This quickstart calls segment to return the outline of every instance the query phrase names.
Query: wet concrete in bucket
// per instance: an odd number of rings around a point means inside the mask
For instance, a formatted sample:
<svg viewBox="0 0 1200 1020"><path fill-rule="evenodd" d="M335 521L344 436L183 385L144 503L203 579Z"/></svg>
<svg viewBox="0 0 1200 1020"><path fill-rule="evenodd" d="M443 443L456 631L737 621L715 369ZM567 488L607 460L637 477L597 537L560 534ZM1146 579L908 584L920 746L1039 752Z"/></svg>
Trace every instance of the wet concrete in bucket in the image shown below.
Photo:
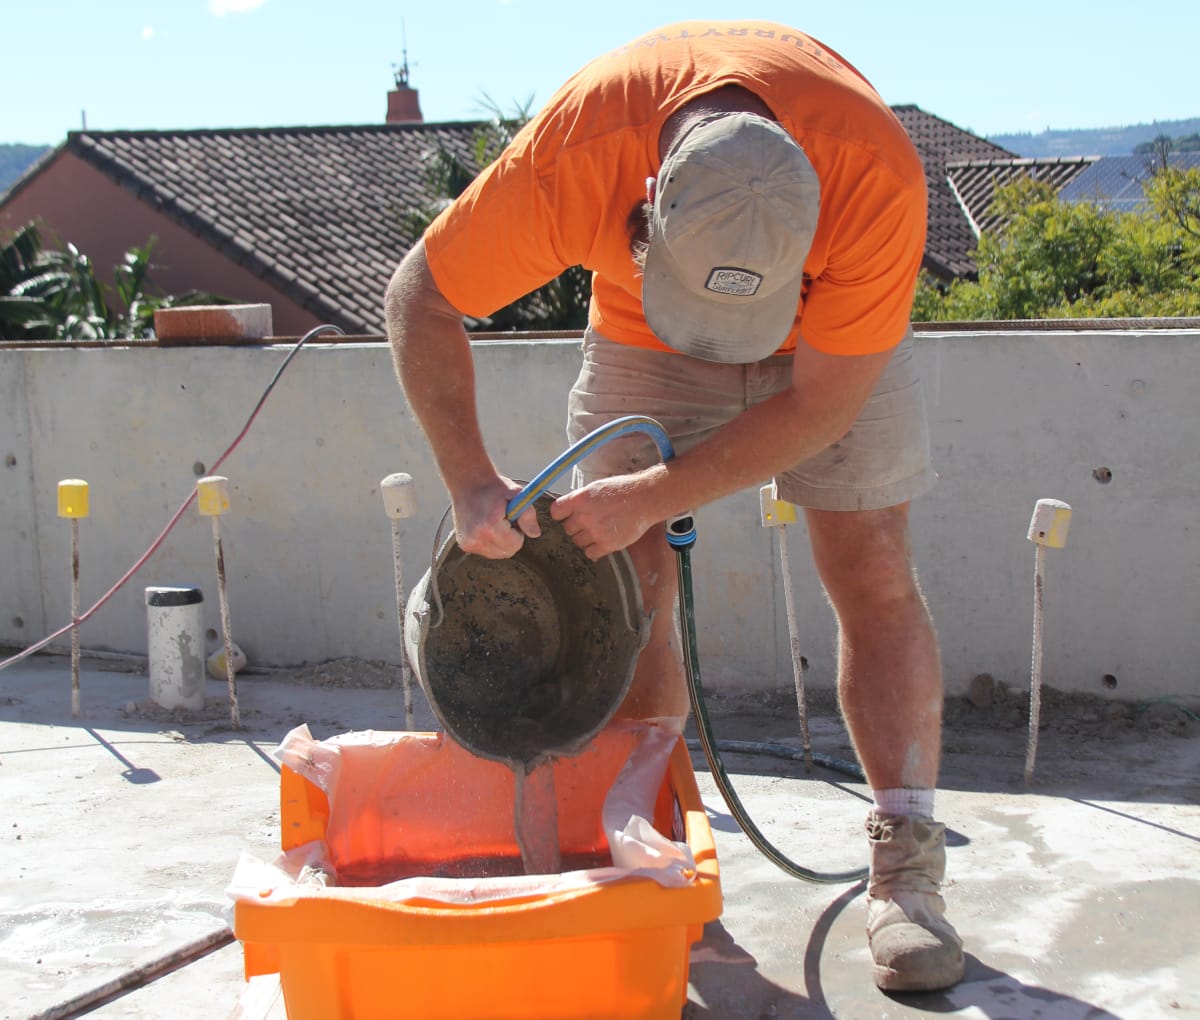
<svg viewBox="0 0 1200 1020"><path fill-rule="evenodd" d="M527 541L512 558L495 560L465 553L450 536L437 551L432 568L413 589L406 611L406 641L418 680L434 712L448 733L463 747L480 756L527 770L549 755L569 755L583 747L612 716L628 691L637 657L649 634L635 572L626 552L590 561L548 514L554 494L545 494L535 502L542 534L536 541Z"/></svg>

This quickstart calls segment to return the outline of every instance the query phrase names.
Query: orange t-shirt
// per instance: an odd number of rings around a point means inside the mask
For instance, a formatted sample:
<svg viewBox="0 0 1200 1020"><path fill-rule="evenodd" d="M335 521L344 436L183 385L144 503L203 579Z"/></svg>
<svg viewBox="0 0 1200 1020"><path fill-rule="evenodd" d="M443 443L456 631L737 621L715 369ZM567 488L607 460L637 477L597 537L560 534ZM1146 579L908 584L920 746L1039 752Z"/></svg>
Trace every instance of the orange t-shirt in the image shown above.
<svg viewBox="0 0 1200 1020"><path fill-rule="evenodd" d="M645 200L645 180L660 171L659 136L666 119L687 101L726 84L740 85L759 96L803 148L819 177L821 191L818 227L804 267L808 281L793 331L780 350L793 350L800 334L811 347L830 353L865 355L896 346L906 331L925 239L926 199L923 165L904 129L869 83L837 54L805 35L780 25L756 21L695 21L668 26L590 63L568 80L511 144L425 232L429 267L441 292L462 313L484 317L542 285L576 263L593 272L592 326L610 340L667 351L646 324L641 307L641 280L631 257L629 214Z"/></svg>

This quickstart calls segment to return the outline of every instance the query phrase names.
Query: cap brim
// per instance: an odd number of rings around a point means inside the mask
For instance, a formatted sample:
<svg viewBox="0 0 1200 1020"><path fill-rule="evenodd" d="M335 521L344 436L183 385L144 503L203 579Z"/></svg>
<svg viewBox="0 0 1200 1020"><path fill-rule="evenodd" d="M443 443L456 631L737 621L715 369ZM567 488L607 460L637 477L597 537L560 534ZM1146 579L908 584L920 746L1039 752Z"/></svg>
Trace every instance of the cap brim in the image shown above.
<svg viewBox="0 0 1200 1020"><path fill-rule="evenodd" d="M711 298L697 297L696 288L685 286L680 280L666 246L652 235L646 255L642 290L643 310L648 326L662 342L676 351L704 360L735 364L757 362L775 353L789 336L798 314L803 284L803 271L768 295L751 300L714 294Z"/></svg>

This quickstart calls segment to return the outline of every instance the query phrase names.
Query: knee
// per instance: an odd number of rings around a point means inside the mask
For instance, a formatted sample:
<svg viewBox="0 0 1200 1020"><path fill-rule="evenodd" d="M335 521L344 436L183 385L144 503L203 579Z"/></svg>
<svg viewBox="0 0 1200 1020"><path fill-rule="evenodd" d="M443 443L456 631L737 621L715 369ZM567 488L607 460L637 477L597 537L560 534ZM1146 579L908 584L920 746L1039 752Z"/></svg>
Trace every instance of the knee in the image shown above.
<svg viewBox="0 0 1200 1020"><path fill-rule="evenodd" d="M910 548L906 513L887 511L872 511L865 514L851 513L841 515L841 520L818 519L815 527L810 516L810 533L813 543L814 560L828 596L839 614L857 611L865 613L885 613L889 607L921 600Z"/></svg>

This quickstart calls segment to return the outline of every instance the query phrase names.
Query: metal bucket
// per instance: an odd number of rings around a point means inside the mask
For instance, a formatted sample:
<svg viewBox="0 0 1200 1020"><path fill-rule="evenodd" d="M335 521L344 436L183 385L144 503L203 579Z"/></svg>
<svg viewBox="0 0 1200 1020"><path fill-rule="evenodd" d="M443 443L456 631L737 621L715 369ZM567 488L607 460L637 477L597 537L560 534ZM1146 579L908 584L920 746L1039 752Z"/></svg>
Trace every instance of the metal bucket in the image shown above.
<svg viewBox="0 0 1200 1020"><path fill-rule="evenodd" d="M405 643L411 665L437 718L455 741L478 756L530 769L549 757L575 754L610 721L629 689L636 660L650 633L631 557L624 551L591 562L547 511L556 495L546 492L535 502L542 535L528 540L511 559L495 560L464 553L451 533L435 550L431 567L414 588L406 606Z"/></svg>

